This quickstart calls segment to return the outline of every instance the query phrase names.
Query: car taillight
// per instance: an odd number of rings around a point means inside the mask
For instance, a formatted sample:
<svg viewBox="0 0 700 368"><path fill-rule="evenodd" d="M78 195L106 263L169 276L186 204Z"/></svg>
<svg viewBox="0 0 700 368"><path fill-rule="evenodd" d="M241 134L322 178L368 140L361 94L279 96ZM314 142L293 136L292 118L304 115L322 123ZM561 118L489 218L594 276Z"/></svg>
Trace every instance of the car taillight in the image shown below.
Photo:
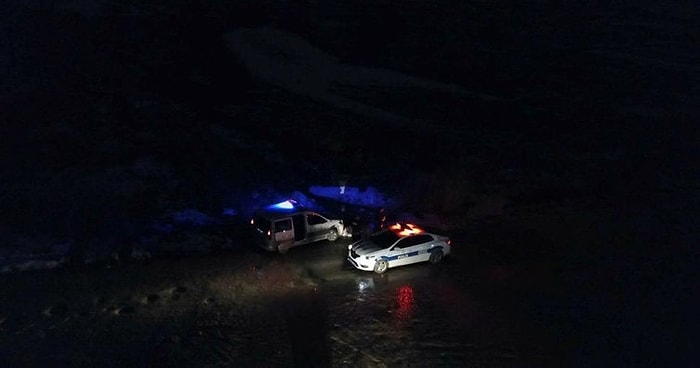
<svg viewBox="0 0 700 368"><path fill-rule="evenodd" d="M251 218L250 223L252 225L254 225L255 221L254 222L254 218Z"/></svg>
<svg viewBox="0 0 700 368"><path fill-rule="evenodd" d="M447 238L446 241L445 241L448 246L451 246L451 239Z"/></svg>
<svg viewBox="0 0 700 368"><path fill-rule="evenodd" d="M270 239L271 237L271 232L269 229L267 232L267 235Z"/></svg>

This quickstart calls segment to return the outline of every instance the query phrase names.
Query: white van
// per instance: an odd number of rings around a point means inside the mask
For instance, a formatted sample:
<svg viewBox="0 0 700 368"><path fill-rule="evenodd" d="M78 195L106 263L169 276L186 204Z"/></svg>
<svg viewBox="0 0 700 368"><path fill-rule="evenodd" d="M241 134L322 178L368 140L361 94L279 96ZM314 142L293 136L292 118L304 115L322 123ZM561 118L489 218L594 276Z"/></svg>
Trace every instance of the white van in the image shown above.
<svg viewBox="0 0 700 368"><path fill-rule="evenodd" d="M250 221L254 231L257 244L267 251L284 253L293 247L323 240L336 241L339 237L352 238L352 230L350 226L345 226L342 219L331 219L312 210L292 206L291 208L271 207L257 213Z"/></svg>

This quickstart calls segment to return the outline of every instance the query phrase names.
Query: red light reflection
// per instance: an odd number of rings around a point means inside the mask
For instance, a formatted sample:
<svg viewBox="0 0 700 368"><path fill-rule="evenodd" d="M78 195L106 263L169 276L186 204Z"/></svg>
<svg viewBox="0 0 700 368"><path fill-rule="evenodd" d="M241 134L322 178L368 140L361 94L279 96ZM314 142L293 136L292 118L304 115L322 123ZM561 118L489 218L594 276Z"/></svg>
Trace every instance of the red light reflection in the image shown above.
<svg viewBox="0 0 700 368"><path fill-rule="evenodd" d="M412 316L412 314L415 303L414 291L411 286L403 286L398 289L397 300L398 307L397 314L398 318L403 321L410 319Z"/></svg>

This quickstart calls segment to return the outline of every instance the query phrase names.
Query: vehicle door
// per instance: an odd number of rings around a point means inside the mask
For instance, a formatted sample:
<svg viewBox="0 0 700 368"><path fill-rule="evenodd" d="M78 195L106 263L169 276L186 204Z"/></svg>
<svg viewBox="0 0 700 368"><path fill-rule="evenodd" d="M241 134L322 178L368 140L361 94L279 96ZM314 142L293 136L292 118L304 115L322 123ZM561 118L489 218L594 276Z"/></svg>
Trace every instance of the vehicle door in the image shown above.
<svg viewBox="0 0 700 368"><path fill-rule="evenodd" d="M307 232L308 236L311 241L323 240L327 237L329 222L329 220L320 214L311 212L306 214Z"/></svg>
<svg viewBox="0 0 700 368"><path fill-rule="evenodd" d="M428 259L429 255L427 249L429 246L429 242L433 239L429 235L423 234L403 238L392 248L391 255L390 266L399 266L424 261Z"/></svg>
<svg viewBox="0 0 700 368"><path fill-rule="evenodd" d="M307 234L307 229L306 222L304 214L293 214L292 217L292 224L294 228L294 238L295 244L303 244L308 241Z"/></svg>
<svg viewBox="0 0 700 368"><path fill-rule="evenodd" d="M416 244L413 249L419 253L415 258L415 262L428 261L430 256L429 250L434 243L435 238L434 240L433 236L426 234L420 234L415 236L415 240Z"/></svg>
<svg viewBox="0 0 700 368"><path fill-rule="evenodd" d="M283 219L278 219L273 222L273 238L278 247L283 249L287 249L293 246L294 240L294 229L293 224L291 218L281 218Z"/></svg>

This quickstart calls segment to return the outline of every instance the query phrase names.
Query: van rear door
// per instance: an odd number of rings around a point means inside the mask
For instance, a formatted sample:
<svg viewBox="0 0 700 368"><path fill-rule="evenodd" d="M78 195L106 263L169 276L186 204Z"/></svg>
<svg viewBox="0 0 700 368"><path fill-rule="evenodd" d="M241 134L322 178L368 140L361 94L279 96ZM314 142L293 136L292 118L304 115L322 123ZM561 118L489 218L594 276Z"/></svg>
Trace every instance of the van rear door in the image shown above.
<svg viewBox="0 0 700 368"><path fill-rule="evenodd" d="M273 226L273 237L275 241L279 245L289 243L294 243L294 229L291 218L283 218L274 221ZM291 246L291 244L288 245Z"/></svg>

